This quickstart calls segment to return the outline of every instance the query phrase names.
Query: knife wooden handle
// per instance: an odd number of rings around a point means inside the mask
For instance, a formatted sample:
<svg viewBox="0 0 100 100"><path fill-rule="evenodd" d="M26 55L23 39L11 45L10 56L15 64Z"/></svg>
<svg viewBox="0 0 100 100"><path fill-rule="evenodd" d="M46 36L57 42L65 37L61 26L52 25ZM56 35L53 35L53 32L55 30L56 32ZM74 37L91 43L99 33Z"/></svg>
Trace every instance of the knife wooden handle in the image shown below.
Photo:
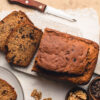
<svg viewBox="0 0 100 100"><path fill-rule="evenodd" d="M40 12L44 12L46 7L46 5L41 3L37 1L31 0L8 0L12 3L19 3L25 5L29 7L32 7L40 11Z"/></svg>

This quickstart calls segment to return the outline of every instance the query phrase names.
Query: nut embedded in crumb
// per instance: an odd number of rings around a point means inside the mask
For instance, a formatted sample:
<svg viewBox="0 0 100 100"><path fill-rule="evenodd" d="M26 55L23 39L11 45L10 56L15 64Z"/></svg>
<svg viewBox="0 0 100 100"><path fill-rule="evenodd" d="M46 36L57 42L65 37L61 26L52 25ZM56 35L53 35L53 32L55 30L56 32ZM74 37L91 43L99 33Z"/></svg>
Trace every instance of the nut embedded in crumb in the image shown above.
<svg viewBox="0 0 100 100"><path fill-rule="evenodd" d="M31 96L35 98L35 100L40 100L42 98L42 94L39 90L38 92L37 89L34 89L31 95Z"/></svg>
<svg viewBox="0 0 100 100"><path fill-rule="evenodd" d="M44 98L46 99L42 99L45 100L52 100L52 98Z"/></svg>

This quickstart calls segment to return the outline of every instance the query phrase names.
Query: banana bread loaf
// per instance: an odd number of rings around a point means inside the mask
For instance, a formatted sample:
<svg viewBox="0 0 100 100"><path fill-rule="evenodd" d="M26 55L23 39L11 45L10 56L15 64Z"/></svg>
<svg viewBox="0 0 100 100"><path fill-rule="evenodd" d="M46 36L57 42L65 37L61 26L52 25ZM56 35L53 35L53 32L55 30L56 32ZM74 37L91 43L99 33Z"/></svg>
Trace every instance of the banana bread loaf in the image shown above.
<svg viewBox="0 0 100 100"><path fill-rule="evenodd" d="M1 79L0 80L0 100L16 100L17 99L17 95L13 87L10 85L5 81Z"/></svg>
<svg viewBox="0 0 100 100"><path fill-rule="evenodd" d="M31 60L35 53L38 46L40 42L40 40L42 36L42 31L34 26L35 25L27 24L21 24L23 25L19 25L11 34L8 38L6 45L7 53L6 58L9 63L12 64L19 66L23 66L24 67L28 66Z"/></svg>
<svg viewBox="0 0 100 100"><path fill-rule="evenodd" d="M5 49L5 44L8 37L15 27L16 28L19 24L24 23L32 23L25 14L24 12L20 11L14 11L6 17L1 21L0 22L0 51L3 51L4 53Z"/></svg>
<svg viewBox="0 0 100 100"><path fill-rule="evenodd" d="M84 84L88 83L94 71L96 64L98 56L99 48L98 44L95 43L95 42L85 39L74 36L67 34L56 31L55 30L46 28L42 38L41 41L38 52L37 53L36 59L35 61L35 65L32 70L38 72L45 74L46 74L50 77L57 79L66 80L68 80L74 83L79 84Z"/></svg>

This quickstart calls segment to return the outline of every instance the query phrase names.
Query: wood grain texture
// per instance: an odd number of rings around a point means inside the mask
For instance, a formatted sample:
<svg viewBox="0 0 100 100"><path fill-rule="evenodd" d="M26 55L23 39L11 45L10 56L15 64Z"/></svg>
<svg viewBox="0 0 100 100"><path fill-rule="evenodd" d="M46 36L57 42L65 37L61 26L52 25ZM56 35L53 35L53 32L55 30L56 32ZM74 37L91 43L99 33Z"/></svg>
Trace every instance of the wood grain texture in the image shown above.
<svg viewBox="0 0 100 100"><path fill-rule="evenodd" d="M25 0L27 1L23 0L9 0L9 2L14 4L18 3L23 5L29 7L39 10L40 12L44 12L46 7L46 5L40 2L33 0Z"/></svg>
<svg viewBox="0 0 100 100"><path fill-rule="evenodd" d="M94 8L98 13L100 19L100 0L36 0L41 2L47 4L56 8L62 9L66 10L64 9L69 9L84 8L89 7ZM13 5L9 4L7 0L0 0L0 10L8 10L15 9L19 10L20 9L24 11L33 11L31 9L27 9L23 7L21 7L17 5Z"/></svg>

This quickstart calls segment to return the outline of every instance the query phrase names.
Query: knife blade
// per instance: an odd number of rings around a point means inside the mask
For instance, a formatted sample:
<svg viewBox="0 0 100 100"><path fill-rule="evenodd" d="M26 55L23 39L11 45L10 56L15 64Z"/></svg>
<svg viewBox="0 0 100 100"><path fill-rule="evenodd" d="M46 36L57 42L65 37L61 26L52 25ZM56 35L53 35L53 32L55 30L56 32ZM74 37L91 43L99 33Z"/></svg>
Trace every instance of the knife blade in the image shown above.
<svg viewBox="0 0 100 100"><path fill-rule="evenodd" d="M7 0L11 3L18 3L28 7L34 8L41 12L53 15L57 17L65 19L72 22L76 22L77 21L73 16L69 15L62 11L52 7L46 5L37 1L33 0Z"/></svg>

